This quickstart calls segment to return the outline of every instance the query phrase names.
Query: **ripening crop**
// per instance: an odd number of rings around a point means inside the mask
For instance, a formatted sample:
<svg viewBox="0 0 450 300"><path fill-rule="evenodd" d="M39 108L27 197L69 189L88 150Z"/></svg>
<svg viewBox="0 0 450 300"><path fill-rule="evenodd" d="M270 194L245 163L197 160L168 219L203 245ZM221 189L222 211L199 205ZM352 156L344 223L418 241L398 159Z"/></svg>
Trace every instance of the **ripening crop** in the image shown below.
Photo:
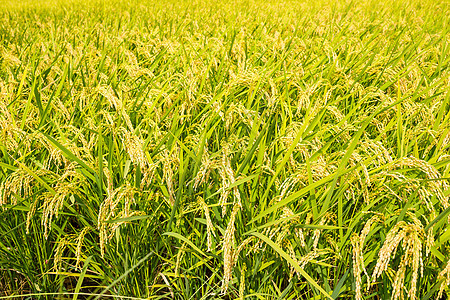
<svg viewBox="0 0 450 300"><path fill-rule="evenodd" d="M5 0L0 2L0 299L393 299L446 299L450 293L450 139L450 2L433 0L304 0L235 0L231 1L181 0Z"/></svg>

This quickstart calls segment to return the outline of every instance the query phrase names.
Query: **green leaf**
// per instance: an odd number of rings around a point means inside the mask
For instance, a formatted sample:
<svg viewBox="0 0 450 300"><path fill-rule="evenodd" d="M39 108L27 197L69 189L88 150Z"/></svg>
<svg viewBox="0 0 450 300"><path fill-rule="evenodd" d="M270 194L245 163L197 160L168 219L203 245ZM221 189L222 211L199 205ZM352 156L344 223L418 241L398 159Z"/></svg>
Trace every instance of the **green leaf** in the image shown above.
<svg viewBox="0 0 450 300"><path fill-rule="evenodd" d="M163 235L171 236L176 238L182 241L183 241L193 248L196 251L204 256L208 256L190 241L190 240L179 234L174 232L165 232Z"/></svg>
<svg viewBox="0 0 450 300"><path fill-rule="evenodd" d="M327 292L314 281L314 279L301 268L296 261L295 261L285 252L276 244L270 239L264 235L260 233L256 232L254 232L251 234L262 240L266 243L272 248L282 257L299 273L306 279L308 283L318 290L327 298L329 299L333 299Z"/></svg>

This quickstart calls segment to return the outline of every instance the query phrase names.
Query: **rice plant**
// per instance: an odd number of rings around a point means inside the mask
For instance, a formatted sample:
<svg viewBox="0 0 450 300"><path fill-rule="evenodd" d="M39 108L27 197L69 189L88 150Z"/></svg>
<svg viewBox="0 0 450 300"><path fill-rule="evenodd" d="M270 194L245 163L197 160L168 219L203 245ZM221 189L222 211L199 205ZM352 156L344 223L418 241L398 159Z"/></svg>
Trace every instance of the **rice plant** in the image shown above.
<svg viewBox="0 0 450 300"><path fill-rule="evenodd" d="M0 299L437 299L446 299L450 290L450 118L450 5L449 1L419 0L392 1L256 0L216 1L99 0L93 1L5 0L0 5Z"/></svg>

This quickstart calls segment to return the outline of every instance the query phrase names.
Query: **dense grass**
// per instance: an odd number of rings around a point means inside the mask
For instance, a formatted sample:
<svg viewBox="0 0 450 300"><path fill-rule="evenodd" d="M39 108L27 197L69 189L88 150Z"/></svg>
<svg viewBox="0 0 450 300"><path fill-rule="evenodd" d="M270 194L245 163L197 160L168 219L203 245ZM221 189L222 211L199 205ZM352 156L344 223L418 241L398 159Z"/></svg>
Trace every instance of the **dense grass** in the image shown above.
<svg viewBox="0 0 450 300"><path fill-rule="evenodd" d="M450 147L450 106L449 3L444 1L336 1L236 1L214 4L203 1L99 1L88 4L78 1L9 1L0 2L0 221L0 298L57 299L142 299L323 299L327 298L388 299L445 297L450 281L449 245Z"/></svg>

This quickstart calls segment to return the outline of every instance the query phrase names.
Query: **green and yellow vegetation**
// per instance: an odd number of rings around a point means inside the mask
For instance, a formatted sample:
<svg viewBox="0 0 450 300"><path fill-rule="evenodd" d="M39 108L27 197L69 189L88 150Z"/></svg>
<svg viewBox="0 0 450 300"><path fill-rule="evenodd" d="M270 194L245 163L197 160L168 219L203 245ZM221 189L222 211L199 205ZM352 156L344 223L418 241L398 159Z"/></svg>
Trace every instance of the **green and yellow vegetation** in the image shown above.
<svg viewBox="0 0 450 300"><path fill-rule="evenodd" d="M424 299L440 299L450 292L450 60L450 2L437 0L285 1L236 0L232 1L80 0L3 0L0 9L0 299Z"/></svg>

